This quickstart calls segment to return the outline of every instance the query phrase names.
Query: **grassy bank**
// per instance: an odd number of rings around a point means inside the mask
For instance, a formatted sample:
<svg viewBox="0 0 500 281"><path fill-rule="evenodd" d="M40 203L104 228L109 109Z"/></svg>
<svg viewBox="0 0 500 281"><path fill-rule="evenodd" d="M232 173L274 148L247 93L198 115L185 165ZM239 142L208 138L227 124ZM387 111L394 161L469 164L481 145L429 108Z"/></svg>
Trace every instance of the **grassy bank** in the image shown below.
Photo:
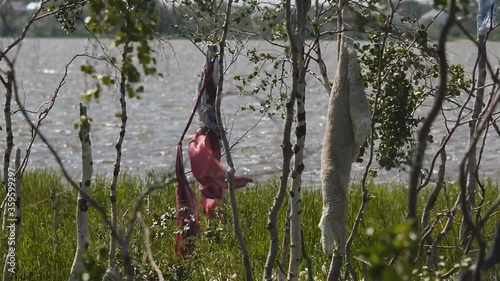
<svg viewBox="0 0 500 281"><path fill-rule="evenodd" d="M76 208L76 192L69 189L57 172L43 170L27 172L23 184L23 216L16 257L16 280L67 280L74 255L76 240L75 212ZM221 208L218 219L208 221L201 215L202 234L197 243L197 249L193 259L183 261L174 255L175 235L175 190L172 184L151 195L142 208L141 213L151 232L150 236L154 257L166 280L243 280L243 270L238 245L232 229L231 212L227 204ZM373 198L369 203L358 237L353 244L353 256L358 256L365 251L387 242L387 235L396 225L404 223L406 207L406 189L398 186L369 185ZM241 222L251 258L256 280L260 280L267 254L269 238L266 228L267 215L278 187L278 181L270 181L237 191ZM321 252L320 231L317 226L320 218L322 201L319 190L306 189L303 193L303 210L302 217L306 252L312 261L314 275L317 280L325 280L330 258ZM103 273L107 265L106 255L108 246L109 234L97 211L90 209L90 231L89 266L95 274ZM152 175L143 180L133 176L123 176L118 187L118 203L121 227L128 220L134 200L145 190L148 183L158 181L159 177ZM156 280L154 271L146 260L142 224L137 224L131 245L134 261L140 273L138 280ZM458 226L461 219L457 216L455 225L442 243L440 253L445 263L450 266L459 261L462 251L453 245L458 245ZM108 183L110 179L97 177L92 186L92 196L109 209ZM456 187L448 186L442 193L433 214L446 210L454 204L457 194ZM53 212L49 193L50 185L58 192L57 200L59 207L60 226L55 241L53 231ZM361 202L359 187L352 187L350 199L350 221L353 221ZM487 183L485 205L489 205L498 194L498 187ZM0 253L6 253L7 231L3 231L0 236ZM484 233L490 242L496 218L492 218ZM424 189L420 197L420 211L431 190ZM284 221L285 205L280 214L280 230ZM444 221L438 224L435 232L441 231ZM359 270L362 264L355 258L354 264ZM96 276L90 280L101 280Z"/></svg>

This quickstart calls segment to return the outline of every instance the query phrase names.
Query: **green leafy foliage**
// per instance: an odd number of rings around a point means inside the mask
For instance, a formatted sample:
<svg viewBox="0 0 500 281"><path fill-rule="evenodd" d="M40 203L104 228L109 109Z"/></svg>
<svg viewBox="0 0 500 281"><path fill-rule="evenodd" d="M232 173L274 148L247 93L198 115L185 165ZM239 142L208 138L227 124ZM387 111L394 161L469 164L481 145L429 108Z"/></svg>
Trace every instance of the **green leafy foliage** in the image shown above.
<svg viewBox="0 0 500 281"><path fill-rule="evenodd" d="M130 0L126 1L116 0L89 0L88 5L89 14L84 21L88 29L96 36L107 36L112 38L114 46L122 49L122 55L120 59L106 55L101 57L100 59L120 70L121 75L119 79L106 75L99 75L94 66L90 64L82 65L80 69L85 74L90 76L97 87L93 90L89 91L82 96L83 100L89 101L93 99L99 99L101 91L101 85L108 87L113 86L119 80L125 84L119 86L126 91L129 98L140 98L139 94L145 93L144 85L135 86L141 81L143 75L157 75L154 51L150 45L156 33L158 22L155 0ZM62 15L60 21L68 31L74 31L74 23L68 13ZM65 27L72 24L73 27Z"/></svg>
<svg viewBox="0 0 500 281"><path fill-rule="evenodd" d="M367 272L366 280L415 280L415 277L418 276L418 270L416 270L410 255L417 249L418 244L417 235L412 230L411 225L407 224L403 224L391 227L383 238L377 242L364 248L361 252L361 259L369 264ZM369 235L372 233L369 231Z"/></svg>
<svg viewBox="0 0 500 281"><path fill-rule="evenodd" d="M375 140L378 144L376 155L379 164L387 170L401 166L401 164L408 163L415 146L415 132L423 118L417 114L417 110L424 101L435 93L437 83L432 83L438 76L439 71L435 54L433 50L434 46L429 47L424 25L413 33L406 33L407 37L400 37L396 40L385 36L385 30L374 30L370 32L368 44L356 44L360 56L359 60L365 85L371 92L369 99L370 105L374 114L373 122L375 123ZM451 65L446 99L455 99L471 85L471 81L466 78L463 66L459 65ZM428 139L429 143L433 141L432 135Z"/></svg>

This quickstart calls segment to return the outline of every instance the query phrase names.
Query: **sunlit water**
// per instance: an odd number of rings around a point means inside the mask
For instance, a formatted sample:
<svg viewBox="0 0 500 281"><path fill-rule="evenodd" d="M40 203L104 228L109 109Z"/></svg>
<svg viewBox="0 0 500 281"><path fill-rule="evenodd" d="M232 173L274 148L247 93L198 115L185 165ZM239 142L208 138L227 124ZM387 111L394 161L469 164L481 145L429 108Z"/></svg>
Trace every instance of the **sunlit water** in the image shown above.
<svg viewBox="0 0 500 281"><path fill-rule="evenodd" d="M157 54L158 71L164 74L163 78L145 78L146 91L140 100L128 100L128 120L126 137L123 146L122 170L144 176L149 169L164 172L173 171L176 144L192 110L204 58L200 51L187 41L176 40L159 46ZM231 78L235 75L248 74L254 65L242 55L228 70L223 103L224 123L228 129L231 143L241 139L232 152L237 174L249 176L257 180L264 180L279 173L282 159L280 147L284 122L278 116L270 118L258 112L241 111L241 106L253 105L259 109L259 100L265 96L239 96ZM16 69L18 85L27 109L34 110L52 95L64 74L64 67L76 53L93 52L86 39L25 39L16 61ZM65 166L75 176L79 175L81 162L80 145L74 124L79 118L78 103L83 92L92 88L92 81L82 74L80 67L86 60L79 57L68 69L68 75L53 109L42 125L42 131L59 153ZM92 121L91 135L95 173L108 174L112 171L115 154L114 146L119 133L119 120L114 116L120 110L118 89L113 88L103 92L100 100L87 103ZM304 159L305 167L303 180L306 185L320 183L320 159L328 96L321 84L311 76L307 77L307 135ZM497 181L500 177L500 138L490 129L482 159L481 173ZM447 149L448 165L447 176L452 180L457 178L457 166L468 144L468 129L464 125L450 141ZM476 52L472 43L454 42L448 44L449 58L452 63L464 63L470 72L476 58ZM34 167L58 167L53 156L39 139L33 146L29 166ZM27 146L31 131L19 112L13 118L15 145L23 149ZM335 71L336 59L336 42L324 45L324 58L328 66L331 80ZM397 171L386 172L380 170L377 181L406 182L408 177L405 172ZM492 43L488 46L492 53L490 58L494 66L499 65L497 57L500 53L500 43ZM365 162L353 164L352 177L355 181L361 179ZM432 131L436 140L440 140L446 131L443 125L436 125ZM248 43L266 50L277 50L264 42L256 41ZM191 127L184 142L185 151L190 136L197 128L196 121ZM114 74L112 67L98 67L103 74ZM5 146L5 129L0 132L1 145ZM430 147L428 155L436 151L437 144ZM1 42L2 50L9 41L4 38ZM189 162L185 153L186 164L189 170ZM102 53L98 48L94 48L97 54ZM273 71L270 65L266 70Z"/></svg>

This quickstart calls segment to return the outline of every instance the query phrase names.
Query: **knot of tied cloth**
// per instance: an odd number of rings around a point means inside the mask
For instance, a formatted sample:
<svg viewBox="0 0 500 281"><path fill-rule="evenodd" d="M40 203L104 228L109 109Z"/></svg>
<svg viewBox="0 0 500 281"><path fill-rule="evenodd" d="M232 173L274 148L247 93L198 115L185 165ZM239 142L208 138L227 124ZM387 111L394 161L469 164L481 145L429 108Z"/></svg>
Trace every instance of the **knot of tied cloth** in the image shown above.
<svg viewBox="0 0 500 281"><path fill-rule="evenodd" d="M176 190L177 224L182 231L178 232L176 247L176 254L185 257L190 255L194 249L194 239L199 233L199 217L196 196L185 176L182 153L182 142L192 122L194 115L198 113L201 128L194 134L189 143L188 150L192 174L198 182L201 195L201 204L205 215L213 218L215 209L222 201L224 190L228 188L227 171L221 163L221 149L218 126L215 109L217 90L218 59L215 55L215 47L210 47L207 56L207 62L198 88L199 92L192 113L177 145L176 170L177 181ZM248 178L235 176L235 188L242 187L253 180Z"/></svg>

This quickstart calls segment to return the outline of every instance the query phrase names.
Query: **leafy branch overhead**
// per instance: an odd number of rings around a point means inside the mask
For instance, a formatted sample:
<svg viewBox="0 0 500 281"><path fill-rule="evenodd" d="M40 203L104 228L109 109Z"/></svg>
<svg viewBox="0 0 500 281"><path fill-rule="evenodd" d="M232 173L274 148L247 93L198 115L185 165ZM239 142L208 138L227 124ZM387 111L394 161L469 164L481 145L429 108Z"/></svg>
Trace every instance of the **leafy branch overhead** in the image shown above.
<svg viewBox="0 0 500 281"><path fill-rule="evenodd" d="M67 32L73 32L77 21L81 21L103 50L103 55L96 59L106 63L122 73L128 98L140 98L145 89L143 85L135 86L141 81L142 76L157 75L155 52L151 45L157 31L158 17L155 1L145 0L131 0L127 1L115 0L89 0L62 10L55 15ZM86 92L82 98L89 101L93 98L98 99L101 93L102 86L113 86L117 79L109 75L100 74L92 64L81 65L81 71L92 78L95 85L94 89ZM108 54L107 47L102 43L100 38L110 38L113 47L120 49L123 54L119 59ZM85 19L81 18L83 8L88 9L88 15Z"/></svg>

